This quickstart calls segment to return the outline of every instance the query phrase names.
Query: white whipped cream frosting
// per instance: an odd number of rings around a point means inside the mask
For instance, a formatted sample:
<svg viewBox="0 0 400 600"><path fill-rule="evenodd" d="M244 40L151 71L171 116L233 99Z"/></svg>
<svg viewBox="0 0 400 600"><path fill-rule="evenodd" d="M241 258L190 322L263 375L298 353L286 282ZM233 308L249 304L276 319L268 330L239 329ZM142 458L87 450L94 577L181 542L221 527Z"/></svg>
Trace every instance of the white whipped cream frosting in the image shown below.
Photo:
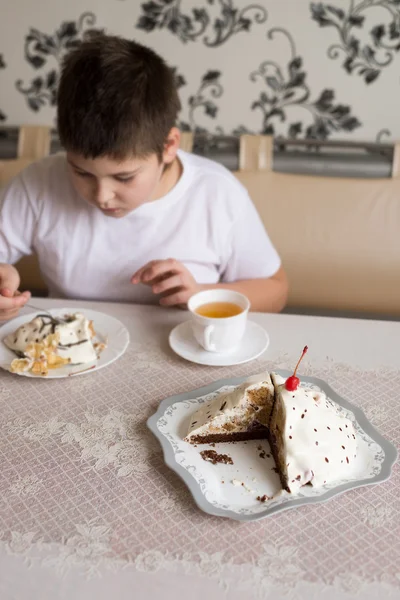
<svg viewBox="0 0 400 600"><path fill-rule="evenodd" d="M288 391L285 387L285 378L274 374L274 380L277 385L276 392L280 394L286 411L286 417L283 435L285 445L289 487L293 493L308 482L316 487L346 478L350 475L357 456L357 436L352 422L339 411L337 404L332 401L322 392L318 392L310 388L300 386L294 391Z"/></svg>
<svg viewBox="0 0 400 600"><path fill-rule="evenodd" d="M63 358L71 358L71 364L84 364L97 360L97 355L92 342L92 334L90 330L90 321L81 313L77 313L73 315L74 319L69 322L58 324L54 326L47 318L37 317L17 329L14 333L10 334L3 340L7 347L14 351L23 353L29 343L34 342L40 343L46 337L52 333L57 332L59 335L59 344L57 350L57 354Z"/></svg>

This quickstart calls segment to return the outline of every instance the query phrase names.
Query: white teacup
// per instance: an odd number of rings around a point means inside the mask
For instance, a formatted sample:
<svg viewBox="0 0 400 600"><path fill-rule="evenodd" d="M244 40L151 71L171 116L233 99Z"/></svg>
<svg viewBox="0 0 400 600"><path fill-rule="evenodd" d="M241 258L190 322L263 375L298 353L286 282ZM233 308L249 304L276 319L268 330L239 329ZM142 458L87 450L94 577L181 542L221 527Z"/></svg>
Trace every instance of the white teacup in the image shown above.
<svg viewBox="0 0 400 600"><path fill-rule="evenodd" d="M188 303L188 308L191 313L192 321L192 328L194 336L197 341L206 351L220 353L224 353L235 350L242 338L245 332L248 313L250 306L250 302L247 297L238 292L226 289L212 289L200 292L191 297ZM212 303L228 303L233 304L242 311L233 316L221 317L216 317L202 316L196 312L201 307Z"/></svg>

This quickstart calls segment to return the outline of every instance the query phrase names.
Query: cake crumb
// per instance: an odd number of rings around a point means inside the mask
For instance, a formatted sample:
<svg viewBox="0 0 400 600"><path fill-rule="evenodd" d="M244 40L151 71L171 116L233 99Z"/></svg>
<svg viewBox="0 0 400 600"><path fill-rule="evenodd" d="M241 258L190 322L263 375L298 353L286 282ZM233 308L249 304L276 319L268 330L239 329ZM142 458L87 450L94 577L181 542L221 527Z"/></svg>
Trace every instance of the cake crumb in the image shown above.
<svg viewBox="0 0 400 600"><path fill-rule="evenodd" d="M265 493L263 496L257 496L256 500L257 500L263 503L270 499Z"/></svg>
<svg viewBox="0 0 400 600"><path fill-rule="evenodd" d="M225 454L219 454L214 450L205 450L200 452L200 454L203 460L210 462L215 465L219 463L222 464L234 464L232 459L229 455Z"/></svg>

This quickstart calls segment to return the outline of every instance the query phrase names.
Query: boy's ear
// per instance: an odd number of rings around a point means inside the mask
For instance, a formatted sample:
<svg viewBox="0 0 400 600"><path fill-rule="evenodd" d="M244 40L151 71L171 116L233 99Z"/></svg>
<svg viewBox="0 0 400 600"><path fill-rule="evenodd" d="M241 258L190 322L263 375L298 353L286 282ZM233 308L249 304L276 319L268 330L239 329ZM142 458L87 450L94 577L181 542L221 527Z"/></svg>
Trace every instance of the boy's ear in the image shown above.
<svg viewBox="0 0 400 600"><path fill-rule="evenodd" d="M172 127L167 137L166 141L164 145L163 160L164 164L168 164L172 163L175 158L180 145L180 141L181 137L180 130L176 127Z"/></svg>

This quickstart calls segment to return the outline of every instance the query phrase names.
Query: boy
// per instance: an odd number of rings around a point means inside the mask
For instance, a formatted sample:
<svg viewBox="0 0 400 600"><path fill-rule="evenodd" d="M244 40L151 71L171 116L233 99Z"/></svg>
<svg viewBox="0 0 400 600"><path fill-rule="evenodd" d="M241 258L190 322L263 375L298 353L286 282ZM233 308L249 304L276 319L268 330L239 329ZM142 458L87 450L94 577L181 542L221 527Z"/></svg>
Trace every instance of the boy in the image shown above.
<svg viewBox="0 0 400 600"><path fill-rule="evenodd" d="M58 92L58 134L66 153L48 157L28 167L7 186L0 197L0 320L12 319L29 299L29 292L19 293L19 275L12 265L24 255L36 252L51 296L113 301L147 303L156 301L165 306L185 306L191 295L204 288L227 287L248 295L254 311L280 311L286 302L287 280L279 258L244 187L221 165L179 150L180 134L175 125L180 106L173 74L162 59L151 50L134 42L111 36L97 35L84 42L65 59Z"/></svg>

